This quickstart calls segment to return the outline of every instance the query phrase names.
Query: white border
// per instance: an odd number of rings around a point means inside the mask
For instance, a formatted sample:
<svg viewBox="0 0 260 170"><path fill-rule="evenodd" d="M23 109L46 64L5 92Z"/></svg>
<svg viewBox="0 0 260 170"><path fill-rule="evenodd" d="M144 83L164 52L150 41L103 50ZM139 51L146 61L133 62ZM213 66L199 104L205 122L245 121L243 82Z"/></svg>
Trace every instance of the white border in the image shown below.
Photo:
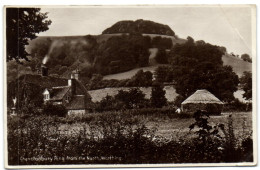
<svg viewBox="0 0 260 170"><path fill-rule="evenodd" d="M32 4L39 5L47 5L51 4L54 5L58 5L58 3L56 2L62 2L62 4L59 3L59 5L66 5L75 4L79 5L86 4L85 0L84 2L77 0L60 1L53 2L51 0L39 1L36 2L32 0L28 0L20 1L16 0L8 1L4 0L1 4L18 5L27 5L27 6ZM259 2L257 1L249 1L251 0L245 1L239 0L233 1L227 0L211 1L207 1L203 0L198 2L197 0L196 2L192 1L183 0L178 2L174 2L174 3L179 4L184 4L188 3L197 4L204 4L208 3L213 4L219 3L224 4L231 4L234 2L244 4L250 4L248 3L254 4ZM134 1L130 1L120 2L121 5L126 4L130 5L139 4L172 4L172 1L164 0L159 1L155 0L151 0L149 1L145 0L141 0L137 1L133 0ZM95 1L88 1L88 4L96 4L100 5L109 4L113 5L114 4L118 5L119 1L105 1L97 0ZM221 166L238 166L253 165L250 163L251 164L246 163L224 163L226 164L221 164ZM255 57L253 59L253 69L254 73L256 73L256 50L257 49L253 50L253 54L255 54ZM153 166L154 164L148 164L150 168L151 166L156 167L172 167L168 165L170 164L163 164L165 165L160 164L156 164ZM95 168L110 168L114 167L114 165L97 165ZM173 165L178 167L189 166L193 166L195 165L193 164L173 164ZM51 168L55 168L56 167L42 166L38 167L40 166L30 166L30 168ZM260 118L254 114L253 121L253 123L254 129L256 129L256 118ZM254 74L253 79L254 79L253 88L256 89L256 80L257 75L255 74ZM116 167L137 167L137 166L135 165L120 165ZM81 168L88 167L85 165L75 165L77 166L73 166L73 168ZM63 166L57 165L61 168L72 168L72 166L65 165L61 165ZM212 164L196 164L195 166L212 166ZM253 107L255 114L256 112L256 106L257 106L256 102L253 102ZM254 91L253 96L253 101L256 101L256 92L258 91ZM256 37L256 30L252 30L252 37ZM256 140L257 134L258 133L254 130L254 131L253 135ZM252 41L253 46L256 45L256 39L252 39L253 43ZM140 166L138 164L138 168L139 167L147 167L147 164L143 164ZM18 166L14 167L10 166L7 168L18 168ZM2 74L6 79L5 75L5 71L4 74L2 72L1 76ZM254 149L256 146L256 142L254 142ZM19 166L19 168L26 168L23 166ZM2 94L7 92L6 91L2 91ZM1 49L4 48L2 44ZM95 166L90 165L90 166L94 168L94 167ZM2 153L1 156L5 156ZM255 162L256 160L256 156L254 161ZM3 17L0 18L3 19ZM3 60L0 61L3 62ZM0 89L3 90L3 88ZM3 147L3 145L0 146ZM3 15L3 10L2 13ZM3 33L4 29L2 32ZM4 33L2 36L3 37Z"/></svg>

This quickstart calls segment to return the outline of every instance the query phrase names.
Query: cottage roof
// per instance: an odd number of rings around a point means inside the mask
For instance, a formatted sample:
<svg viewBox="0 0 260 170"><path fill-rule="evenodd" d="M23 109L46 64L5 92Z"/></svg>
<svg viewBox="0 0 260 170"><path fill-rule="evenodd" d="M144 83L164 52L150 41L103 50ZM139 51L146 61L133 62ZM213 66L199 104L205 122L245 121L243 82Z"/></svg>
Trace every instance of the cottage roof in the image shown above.
<svg viewBox="0 0 260 170"><path fill-rule="evenodd" d="M66 108L69 110L75 110L84 109L86 108L85 103L85 96L83 95L77 95L73 96L73 97L70 103L67 104Z"/></svg>
<svg viewBox="0 0 260 170"><path fill-rule="evenodd" d="M44 88L51 88L57 86L65 86L69 83L67 83L67 79L59 78L48 76L35 75L31 74L28 74L20 76L18 81L23 81L25 83L29 83L36 84Z"/></svg>
<svg viewBox="0 0 260 170"><path fill-rule="evenodd" d="M51 91L51 99L49 100L62 100L67 93L70 89L70 86L62 86L60 87L53 87Z"/></svg>
<svg viewBox="0 0 260 170"><path fill-rule="evenodd" d="M85 87L80 81L76 80L76 86L77 86L76 90L76 94L79 95L84 95L87 97L85 98L91 100L91 98L90 94L89 94L87 89Z"/></svg>
<svg viewBox="0 0 260 170"><path fill-rule="evenodd" d="M190 96L184 101L183 100L182 104L195 103L210 103L223 104L220 100L207 90L203 89L199 90L198 89L195 93Z"/></svg>

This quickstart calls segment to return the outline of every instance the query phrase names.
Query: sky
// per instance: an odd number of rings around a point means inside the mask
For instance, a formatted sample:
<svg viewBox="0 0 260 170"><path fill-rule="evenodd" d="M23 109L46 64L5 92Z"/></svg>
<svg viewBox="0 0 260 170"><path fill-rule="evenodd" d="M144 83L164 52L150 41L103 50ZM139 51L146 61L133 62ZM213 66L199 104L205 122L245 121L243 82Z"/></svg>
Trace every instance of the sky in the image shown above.
<svg viewBox="0 0 260 170"><path fill-rule="evenodd" d="M228 52L232 52L239 55L246 53L251 56L252 52L252 10L251 6L225 6L221 5L213 6L189 6L123 6L108 6L104 7L100 6L72 7L74 8L62 7L55 7L51 8L43 7L41 12L48 12L48 16L52 21L48 31L40 33L39 36L59 36L82 35L88 35L86 34L96 35L101 34L103 30L122 20L135 20L140 19L149 20L167 25L181 38L187 38L187 36L191 36L196 40L203 40L212 44L226 47Z"/></svg>

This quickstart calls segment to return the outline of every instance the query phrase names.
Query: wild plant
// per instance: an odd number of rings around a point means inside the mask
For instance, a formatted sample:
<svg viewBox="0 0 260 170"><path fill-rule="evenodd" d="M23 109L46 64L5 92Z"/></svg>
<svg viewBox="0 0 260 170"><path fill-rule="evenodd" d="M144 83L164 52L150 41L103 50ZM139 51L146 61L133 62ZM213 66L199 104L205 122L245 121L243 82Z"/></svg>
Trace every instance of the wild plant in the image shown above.
<svg viewBox="0 0 260 170"><path fill-rule="evenodd" d="M194 148L193 152L196 153L197 158L202 162L206 162L210 160L213 161L217 162L221 160L221 144L222 138L220 134L219 133L219 126L217 125L210 125L208 121L210 117L208 112L199 110L195 112L193 116L195 120L195 122L189 126L190 130L196 130L195 132L198 136L194 138L193 139L192 143L189 144Z"/></svg>

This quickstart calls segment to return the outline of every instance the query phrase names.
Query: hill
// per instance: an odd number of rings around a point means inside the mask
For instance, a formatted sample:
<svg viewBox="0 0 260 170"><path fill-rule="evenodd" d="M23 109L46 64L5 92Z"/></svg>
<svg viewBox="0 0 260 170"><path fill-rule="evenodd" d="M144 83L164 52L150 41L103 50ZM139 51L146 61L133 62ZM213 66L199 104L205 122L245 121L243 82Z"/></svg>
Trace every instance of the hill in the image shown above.
<svg viewBox="0 0 260 170"><path fill-rule="evenodd" d="M39 37L31 41L27 47L27 51L33 54L36 60L30 63L25 65L25 69L20 71L28 73L35 71L35 66L40 64L46 53L50 57L49 63L50 74L60 75L63 77L67 77L67 73L79 66L85 76L91 76L92 73L97 73L105 75L104 79L122 79L132 77L138 70L142 69L145 71L153 71L158 65L154 58L158 52L158 48L166 48L166 51L177 43L182 44L188 40L179 38L178 38L169 26L151 21L143 20L138 20L134 21L120 21L103 31L101 35L73 36L65 36ZM236 73L240 76L242 75L244 71L251 71L252 64L235 57L228 55L221 57L225 65L231 65Z"/></svg>
<svg viewBox="0 0 260 170"><path fill-rule="evenodd" d="M125 21L120 21L116 23L110 27L106 29L102 32L102 34L106 34L123 33L139 33L144 34L142 33L149 34L155 34L166 35L175 36L175 34L173 30L167 25L165 25L158 23L152 21L139 19L140 20L132 21L131 20Z"/></svg>
<svg viewBox="0 0 260 170"><path fill-rule="evenodd" d="M252 71L252 63L247 62L237 57L235 57L231 55L225 54L227 55L223 55L222 60L224 65L228 65L232 66L233 69L236 74L240 77L242 76L244 71Z"/></svg>
<svg viewBox="0 0 260 170"><path fill-rule="evenodd" d="M224 65L230 65L233 69L236 74L240 77L241 77L244 71L252 71L252 63L246 62L241 59L227 54L222 56L222 60ZM145 71L149 71L154 72L157 67L161 65L159 64L154 64L154 65L146 67L136 68L129 71L115 74L112 74L104 76L104 79L108 79L107 80L111 79L115 79L119 80L126 79L130 78L135 75L138 71L142 69Z"/></svg>

